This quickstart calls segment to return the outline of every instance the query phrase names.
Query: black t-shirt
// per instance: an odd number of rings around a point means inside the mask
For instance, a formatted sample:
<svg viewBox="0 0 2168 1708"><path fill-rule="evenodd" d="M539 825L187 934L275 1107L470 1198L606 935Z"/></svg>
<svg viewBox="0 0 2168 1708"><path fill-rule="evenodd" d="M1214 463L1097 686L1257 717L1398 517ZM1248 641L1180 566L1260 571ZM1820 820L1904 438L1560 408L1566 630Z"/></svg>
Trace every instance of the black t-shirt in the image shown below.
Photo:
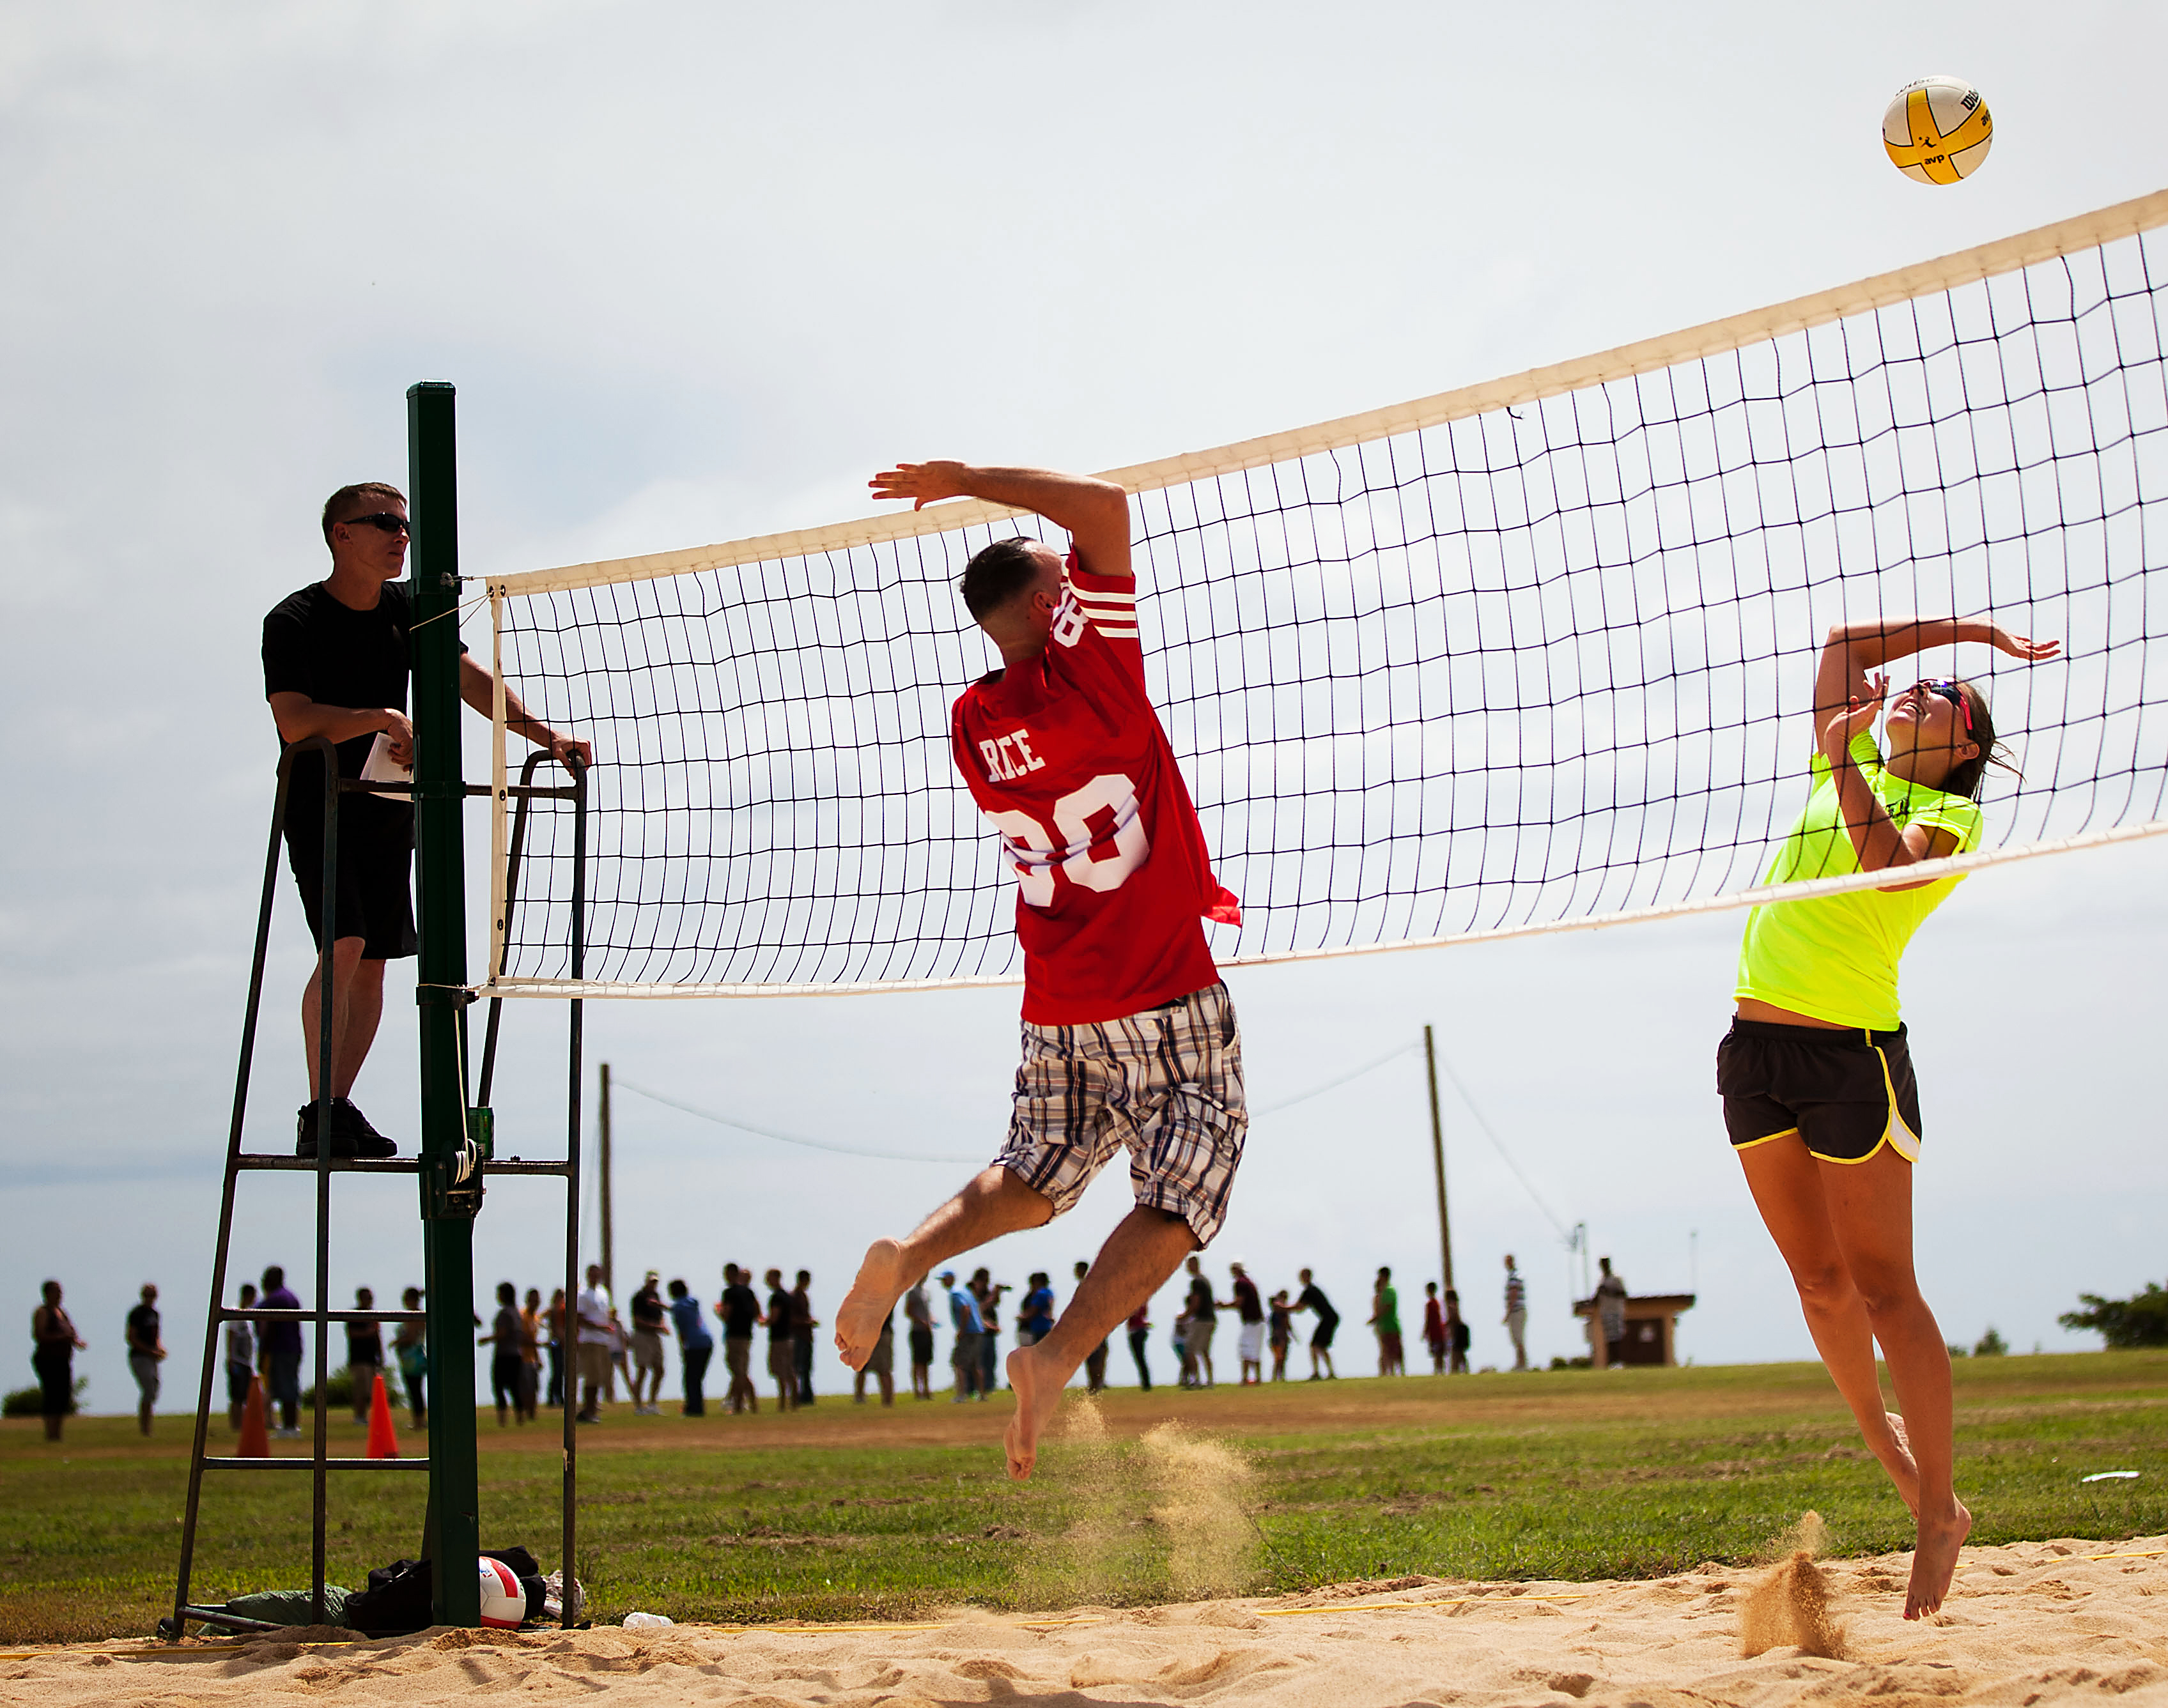
<svg viewBox="0 0 2168 1708"><path fill-rule="evenodd" d="M160 1316L155 1307L146 1303L140 1303L129 1312L126 1321L130 1355L141 1355L149 1353L157 1344L160 1329Z"/></svg>
<svg viewBox="0 0 2168 1708"><path fill-rule="evenodd" d="M760 1303L757 1295L748 1286L740 1283L727 1286L721 1297L725 1338L749 1339L753 1335L760 1313Z"/></svg>
<svg viewBox="0 0 2168 1708"><path fill-rule="evenodd" d="M1200 1276L1193 1279L1188 1292L1187 1304L1193 1319L1209 1323L1216 1321L1216 1305L1212 1286L1209 1280Z"/></svg>
<svg viewBox="0 0 2168 1708"><path fill-rule="evenodd" d="M802 1287L790 1293L792 1334L798 1338L810 1338L813 1329L813 1313L808 1293Z"/></svg>
<svg viewBox="0 0 2168 1708"><path fill-rule="evenodd" d="M1265 1320L1259 1290L1254 1282L1245 1276L1234 1280L1233 1288L1240 1320L1245 1323L1253 1323Z"/></svg>
<svg viewBox="0 0 2168 1708"><path fill-rule="evenodd" d="M346 1326L348 1365L381 1366L384 1361L380 1328L375 1322L364 1323L348 1323Z"/></svg>
<svg viewBox="0 0 2168 1708"><path fill-rule="evenodd" d="M779 1288L770 1291L767 1302L768 1326L771 1341L790 1339L792 1334L793 1302L791 1294Z"/></svg>
<svg viewBox="0 0 2168 1708"><path fill-rule="evenodd" d="M287 692L302 693L316 703L350 708L386 707L406 711L411 674L411 586L406 581L385 582L377 605L369 611L355 611L334 597L322 582L306 586L282 601L264 618L262 650L266 696ZM343 777L359 777L375 738L374 731L337 744L338 771ZM316 760L310 755L297 761L291 777L296 802L323 786ZM402 813L412 810L403 803L380 797L376 804Z"/></svg>
<svg viewBox="0 0 2168 1708"><path fill-rule="evenodd" d="M1310 1308L1315 1315L1320 1326L1336 1324L1340 1316L1320 1288L1312 1284L1305 1287L1295 1302L1295 1309Z"/></svg>
<svg viewBox="0 0 2168 1708"><path fill-rule="evenodd" d="M666 1313L659 1294L651 1289L644 1287L632 1297L631 1307L635 1330L661 1334L665 1329Z"/></svg>

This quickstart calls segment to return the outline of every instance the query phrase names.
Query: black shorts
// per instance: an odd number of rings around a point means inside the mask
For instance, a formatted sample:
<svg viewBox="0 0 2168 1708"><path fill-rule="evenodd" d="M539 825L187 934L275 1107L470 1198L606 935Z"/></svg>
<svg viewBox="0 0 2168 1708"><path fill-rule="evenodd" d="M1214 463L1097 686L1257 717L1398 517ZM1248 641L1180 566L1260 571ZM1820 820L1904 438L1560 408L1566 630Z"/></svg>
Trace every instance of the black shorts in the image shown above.
<svg viewBox="0 0 2168 1708"><path fill-rule="evenodd" d="M915 1326L909 1332L910 1356L914 1366L929 1366L933 1362L934 1335L931 1329Z"/></svg>
<svg viewBox="0 0 2168 1708"><path fill-rule="evenodd" d="M1310 1343L1312 1349L1320 1350L1330 1350L1338 1323L1336 1319L1319 1324L1313 1333Z"/></svg>
<svg viewBox="0 0 2168 1708"><path fill-rule="evenodd" d="M1717 1052L1717 1083L1731 1144L1741 1149L1797 1134L1815 1158L1829 1162L1860 1163L1869 1159L1886 1144L1908 1162L1917 1161L1921 1131L1916 1085L1903 1026L1893 1032L1841 1031L1735 1019Z"/></svg>
<svg viewBox="0 0 2168 1708"><path fill-rule="evenodd" d="M364 796L348 795L340 801L335 930L338 938L362 937L364 959L388 960L413 957L417 941L409 878L414 841L414 813L410 807L388 805ZM297 792L290 795L284 831L289 862L299 889L312 939L322 952L322 819L320 798Z"/></svg>

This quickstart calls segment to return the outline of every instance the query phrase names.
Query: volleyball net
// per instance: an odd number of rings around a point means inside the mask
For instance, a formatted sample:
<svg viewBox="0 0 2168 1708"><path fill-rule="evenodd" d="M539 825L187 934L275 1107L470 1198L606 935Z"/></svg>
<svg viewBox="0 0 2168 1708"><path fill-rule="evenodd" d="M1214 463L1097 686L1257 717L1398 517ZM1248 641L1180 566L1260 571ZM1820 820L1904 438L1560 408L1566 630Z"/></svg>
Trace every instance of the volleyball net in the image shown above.
<svg viewBox="0 0 2168 1708"><path fill-rule="evenodd" d="M2168 830L2168 191L1962 254L1594 357L1301 430L1108 473L1129 490L1148 681L1243 924L1208 928L1223 966L1435 943L1744 904L1806 788L1814 657L1831 623L1882 615L1976 613L2064 644L2062 660L2029 666L1973 648L1954 664L1985 687L2022 777L1989 771L1986 846L1952 868ZM498 715L492 995L723 995L966 985L1019 977L1012 870L952 766L947 716L955 694L999 662L954 591L964 560L994 538L1057 535L1036 517L962 502L721 545L489 579L498 671L550 724L592 739L585 980L567 978L571 813L542 805L529 830L518 906L504 906L505 734Z"/></svg>

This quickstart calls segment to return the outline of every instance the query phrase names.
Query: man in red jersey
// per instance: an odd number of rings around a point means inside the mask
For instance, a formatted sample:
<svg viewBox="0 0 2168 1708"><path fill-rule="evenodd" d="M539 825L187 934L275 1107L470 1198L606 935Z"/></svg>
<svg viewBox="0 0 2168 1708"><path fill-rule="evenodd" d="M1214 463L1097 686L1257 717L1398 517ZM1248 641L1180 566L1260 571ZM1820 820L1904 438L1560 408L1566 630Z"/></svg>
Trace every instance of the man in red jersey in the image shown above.
<svg viewBox="0 0 2168 1708"><path fill-rule="evenodd" d="M871 481L875 496L924 504L960 496L1034 512L1071 534L1071 556L1026 538L996 542L971 559L959 586L967 609L1000 650L1003 666L964 692L952 710L952 750L975 798L997 830L1020 887L1016 925L1024 953L1023 1047L1008 1136L996 1160L905 1239L874 1240L837 1318L836 1344L847 1365L862 1366L895 1301L917 1276L1004 1233L1041 1225L1074 1205L1097 1170L1126 1147L1136 1205L1111 1235L1051 1332L1006 1361L1018 1404L1005 1439L1009 1474L1027 1478L1065 1386L1086 1357L1220 1228L1247 1124L1236 1022L1199 920L1240 923L1237 899L1215 881L1193 804L1145 686L1125 492L1104 480L1053 472L937 463L901 464Z"/></svg>

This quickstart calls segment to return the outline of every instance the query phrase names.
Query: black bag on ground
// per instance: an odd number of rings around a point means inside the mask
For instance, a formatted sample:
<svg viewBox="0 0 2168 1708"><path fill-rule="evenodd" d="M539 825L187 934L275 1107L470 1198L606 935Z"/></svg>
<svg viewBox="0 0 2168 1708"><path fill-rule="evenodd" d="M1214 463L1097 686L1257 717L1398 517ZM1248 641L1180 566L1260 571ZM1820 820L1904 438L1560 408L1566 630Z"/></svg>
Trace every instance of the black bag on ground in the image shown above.
<svg viewBox="0 0 2168 1708"><path fill-rule="evenodd" d="M366 1589L348 1597L344 1616L347 1626L371 1636L404 1636L427 1628L432 1622L433 1576L429 1562L401 1559L369 1572Z"/></svg>
<svg viewBox="0 0 2168 1708"><path fill-rule="evenodd" d="M346 1605L344 1624L372 1636L409 1635L433 1624L433 1573L430 1562L403 1559L369 1572L367 1589L351 1596ZM532 1552L517 1546L503 1550L483 1550L483 1555L503 1562L519 1578L526 1596L528 1620L539 1619L547 1588Z"/></svg>

